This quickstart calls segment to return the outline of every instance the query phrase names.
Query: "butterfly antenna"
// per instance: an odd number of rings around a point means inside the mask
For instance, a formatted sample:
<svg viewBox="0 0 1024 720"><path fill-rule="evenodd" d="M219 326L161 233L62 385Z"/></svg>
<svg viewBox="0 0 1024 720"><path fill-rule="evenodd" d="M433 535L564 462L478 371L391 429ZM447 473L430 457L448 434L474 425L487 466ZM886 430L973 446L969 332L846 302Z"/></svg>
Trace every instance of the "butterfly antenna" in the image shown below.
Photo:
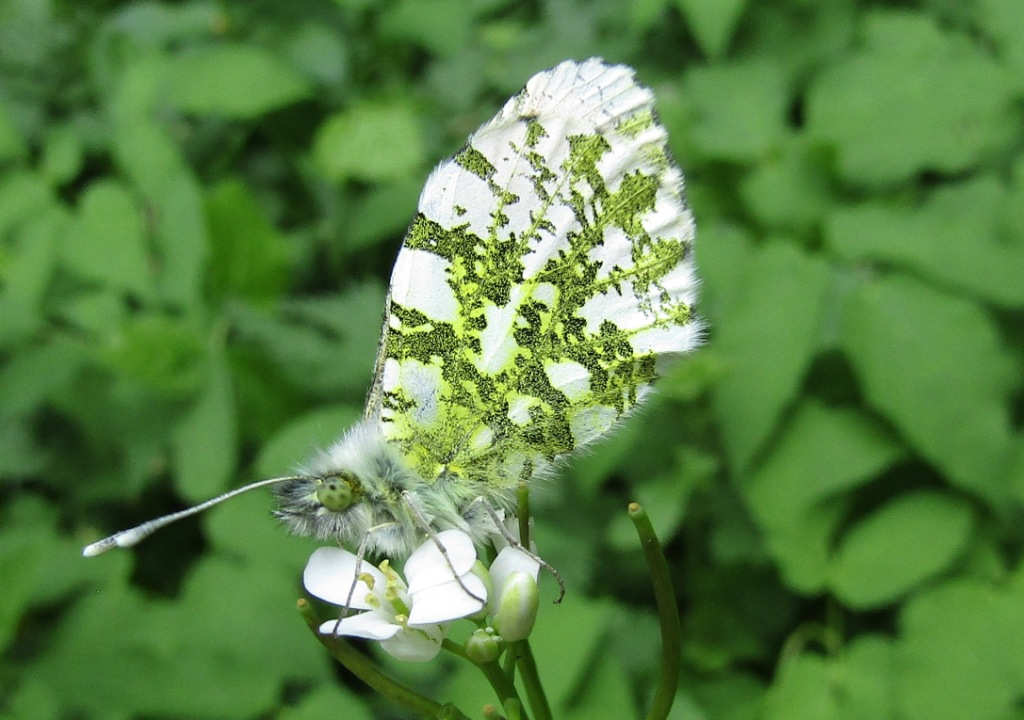
<svg viewBox="0 0 1024 720"><path fill-rule="evenodd" d="M509 545L527 556L551 574L557 582L559 587L559 594L553 604L558 604L562 602L566 591L562 576L556 569L542 558L524 545L510 533L492 505L482 497L478 497L472 502L475 504L479 503L489 515L497 531Z"/></svg>
<svg viewBox="0 0 1024 720"><path fill-rule="evenodd" d="M269 485L288 481L308 479L308 476L287 476L262 480L227 492L192 507L147 521L133 528L119 532L87 546L83 550L83 556L92 557L103 553L115 547L127 548L135 545L165 526L204 511L240 494Z"/></svg>

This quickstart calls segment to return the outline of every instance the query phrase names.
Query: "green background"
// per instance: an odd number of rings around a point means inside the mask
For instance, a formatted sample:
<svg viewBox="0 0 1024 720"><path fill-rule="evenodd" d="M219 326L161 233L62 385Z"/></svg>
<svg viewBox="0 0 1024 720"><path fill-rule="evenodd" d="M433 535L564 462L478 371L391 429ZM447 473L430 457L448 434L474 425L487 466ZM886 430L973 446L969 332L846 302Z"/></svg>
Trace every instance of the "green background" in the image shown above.
<svg viewBox="0 0 1024 720"><path fill-rule="evenodd" d="M534 493L540 553L567 578L568 599L560 608L543 603L534 649L559 717L623 719L646 706L657 669L658 635L646 573L624 509L634 498L648 507L667 545L684 623L684 672L673 720L1021 720L1024 716L1024 396L1024 4L1018 0L879 2L791 0L539 0L331 0L144 3L0 0L0 716L30 720L396 718L335 668L294 612L302 567L315 543L289 536L269 518L269 494L255 493L153 537L135 550L84 561L79 548L101 536L251 480L284 473L356 418L369 383L388 272L426 176L536 71L591 54L630 64L654 91L695 210L708 344L663 381L658 399L606 443ZM490 698L475 670L442 661L395 671L472 714Z"/></svg>

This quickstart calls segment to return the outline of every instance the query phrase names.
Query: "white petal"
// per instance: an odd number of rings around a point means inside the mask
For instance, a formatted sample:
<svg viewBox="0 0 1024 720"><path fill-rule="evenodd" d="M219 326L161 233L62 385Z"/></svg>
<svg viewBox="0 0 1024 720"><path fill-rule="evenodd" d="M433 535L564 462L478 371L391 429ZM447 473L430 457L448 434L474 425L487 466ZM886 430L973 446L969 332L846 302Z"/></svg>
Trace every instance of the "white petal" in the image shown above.
<svg viewBox="0 0 1024 720"><path fill-rule="evenodd" d="M435 538L429 538L414 551L405 564L404 571L410 593L414 595L425 588L445 583L468 572L476 561L476 551L471 538L465 533L459 530L447 530L437 534ZM446 548L447 560L437 546L436 540Z"/></svg>
<svg viewBox="0 0 1024 720"><path fill-rule="evenodd" d="M343 619L327 621L321 624L319 630L322 635L342 635L383 641L389 639L403 629L400 625L389 622L387 618L373 612L369 612L347 617Z"/></svg>
<svg viewBox="0 0 1024 720"><path fill-rule="evenodd" d="M446 628L434 625L425 628L409 629L404 629L393 637L381 643L381 648L398 659L410 662L426 662L437 656L440 651Z"/></svg>
<svg viewBox="0 0 1024 720"><path fill-rule="evenodd" d="M356 582L355 572L356 566L356 556L342 548L322 547L314 551L309 560L303 574L303 584L311 594L327 602L344 607L351 593L351 608L365 610L372 606L366 602L366 596L371 592L365 581ZM359 568L360 574L366 573L373 576L375 588L382 592L386 582L384 576L368 562L364 560ZM354 593L351 589L356 585Z"/></svg>
<svg viewBox="0 0 1024 720"><path fill-rule="evenodd" d="M487 590L482 580L474 574L466 574L461 577L464 589L456 579L418 591L412 595L412 603L408 624L416 626L444 622L472 615L482 608L487 597Z"/></svg>
<svg viewBox="0 0 1024 720"><path fill-rule="evenodd" d="M505 547L498 555L489 570L494 590L492 601L491 613L495 613L499 610L495 605L501 596L503 587L511 574L517 571L525 572L536 580L539 575L540 564L517 547Z"/></svg>

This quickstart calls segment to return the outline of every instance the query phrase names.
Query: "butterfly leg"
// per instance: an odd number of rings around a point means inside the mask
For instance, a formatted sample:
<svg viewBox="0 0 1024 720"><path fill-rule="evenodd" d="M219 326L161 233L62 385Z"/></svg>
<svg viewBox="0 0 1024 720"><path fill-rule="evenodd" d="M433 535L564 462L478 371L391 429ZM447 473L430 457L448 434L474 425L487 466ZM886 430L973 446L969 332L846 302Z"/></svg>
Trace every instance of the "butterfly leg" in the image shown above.
<svg viewBox="0 0 1024 720"><path fill-rule="evenodd" d="M359 580L360 571L365 558L373 528L371 528L363 537L357 550L353 579L340 615L336 622L332 633L335 638L340 636L339 630L341 622L351 614L351 605Z"/></svg>
<svg viewBox="0 0 1024 720"><path fill-rule="evenodd" d="M515 548L529 557L550 573L558 583L560 591L555 603L560 603L565 596L565 585L560 573L551 565L538 555L523 545L523 543L512 535L507 528L498 513L486 499L481 496L472 501L469 506L471 508L476 505L482 506L491 519L497 531L510 546Z"/></svg>
<svg viewBox="0 0 1024 720"><path fill-rule="evenodd" d="M478 596L465 585L455 569L448 554L447 550L438 538L437 533L412 499L410 491L404 491L401 497L416 523L427 535L432 541L440 552L453 576L461 588L471 597L485 604L487 600Z"/></svg>

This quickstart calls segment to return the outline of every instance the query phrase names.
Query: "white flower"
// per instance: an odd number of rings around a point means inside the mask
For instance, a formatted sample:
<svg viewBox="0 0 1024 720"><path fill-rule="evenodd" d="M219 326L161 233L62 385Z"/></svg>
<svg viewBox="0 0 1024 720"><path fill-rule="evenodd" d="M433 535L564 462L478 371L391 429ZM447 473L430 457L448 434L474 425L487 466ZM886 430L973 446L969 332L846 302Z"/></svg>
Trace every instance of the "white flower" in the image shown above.
<svg viewBox="0 0 1024 720"><path fill-rule="evenodd" d="M504 640L510 642L525 639L529 634L536 619L539 600L539 591L537 581L540 567L539 563L520 548L509 546L502 549L489 570L494 590L490 602L490 612L494 626Z"/></svg>
<svg viewBox="0 0 1024 720"><path fill-rule="evenodd" d="M427 661L438 655L450 621L474 614L484 606L488 593L482 580L471 572L476 561L476 552L470 537L461 531L448 530L425 542L411 554L404 566L407 584L385 559L379 569L364 560L356 577L357 556L343 549L326 547L315 550L304 571L304 585L311 594L330 603L361 612L323 623L319 629L321 633L365 638L380 641L383 649L399 659L410 661ZM444 546L447 558L440 551L435 540Z"/></svg>

